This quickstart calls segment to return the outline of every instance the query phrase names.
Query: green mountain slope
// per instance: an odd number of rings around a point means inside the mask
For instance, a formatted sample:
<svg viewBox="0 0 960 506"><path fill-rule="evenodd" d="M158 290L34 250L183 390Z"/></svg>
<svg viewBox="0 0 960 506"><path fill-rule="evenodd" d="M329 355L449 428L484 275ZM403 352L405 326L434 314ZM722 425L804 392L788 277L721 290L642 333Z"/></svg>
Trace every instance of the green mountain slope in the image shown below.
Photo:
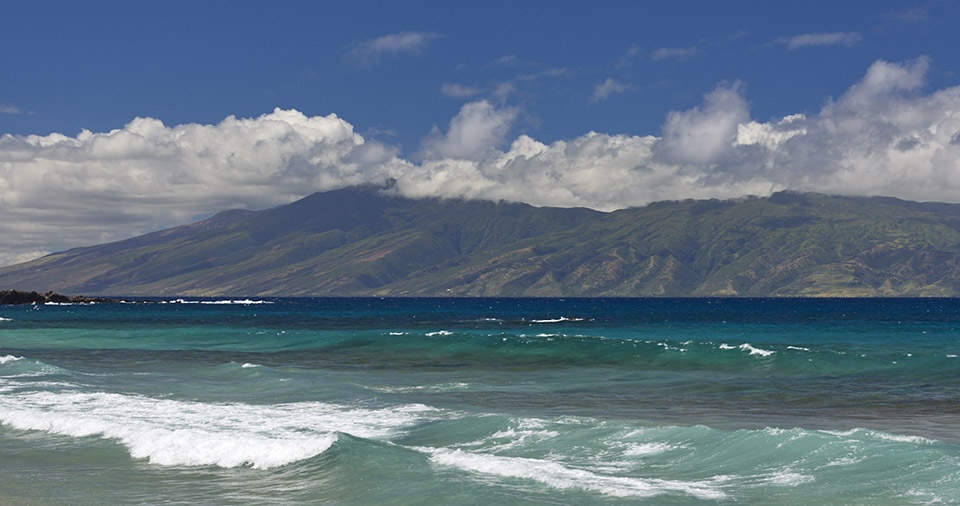
<svg viewBox="0 0 960 506"><path fill-rule="evenodd" d="M606 213L583 209L537 208L522 204L437 199L415 200L385 195L368 186L315 194L291 204L259 212L228 211L204 221L119 242L53 254L31 262L0 269L0 288L110 295L289 296L307 295L456 296L951 296L960 294L960 205L908 202L890 198L857 198L783 192L767 198L670 202Z"/></svg>

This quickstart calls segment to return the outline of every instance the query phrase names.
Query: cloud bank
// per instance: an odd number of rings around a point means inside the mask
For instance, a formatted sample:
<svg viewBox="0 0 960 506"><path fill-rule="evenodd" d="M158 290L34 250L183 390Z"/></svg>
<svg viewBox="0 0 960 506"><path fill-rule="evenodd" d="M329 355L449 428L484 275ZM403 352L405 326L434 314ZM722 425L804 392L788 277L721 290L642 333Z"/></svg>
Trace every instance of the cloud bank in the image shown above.
<svg viewBox="0 0 960 506"><path fill-rule="evenodd" d="M102 133L84 131L76 136L0 136L0 233L5 239L0 251L0 263L19 262L43 252L115 240L187 222L226 208L256 209L283 204L313 192L396 179L395 192L412 197L436 196L518 201L540 206L584 206L607 211L662 200L692 198L735 198L746 194L763 195L782 189L854 195L888 195L912 200L960 202L960 86L925 93L923 87L929 61L922 58L898 63L877 60L842 96L827 101L818 112L760 120L751 118L744 84L722 82L704 95L701 105L668 114L658 135L590 133L545 144L528 135L510 136L520 110L482 100L466 103L444 129L437 129L424 138L418 162L401 158L395 148L363 139L351 124L335 115L308 117L297 111L279 109L255 118L227 118L215 125L191 124L168 126L152 118L138 118L119 129Z"/></svg>

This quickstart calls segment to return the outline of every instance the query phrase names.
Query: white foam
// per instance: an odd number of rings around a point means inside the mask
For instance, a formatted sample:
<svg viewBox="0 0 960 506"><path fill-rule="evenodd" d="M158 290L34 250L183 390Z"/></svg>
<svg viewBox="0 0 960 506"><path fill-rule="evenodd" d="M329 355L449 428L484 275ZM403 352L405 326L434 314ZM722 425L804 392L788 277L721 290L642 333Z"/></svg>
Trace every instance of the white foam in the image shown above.
<svg viewBox="0 0 960 506"><path fill-rule="evenodd" d="M932 444L936 441L920 436L915 436L894 434L867 429L857 428L846 431L833 431L825 430L824 433L842 437L847 437L859 439L871 439L892 442L916 444Z"/></svg>
<svg viewBox="0 0 960 506"><path fill-rule="evenodd" d="M571 318L565 317L561 317L559 318L551 319L531 320L531 323L543 324L546 323L554 323L565 322L569 321L574 322L583 321L584 318L575 317Z"/></svg>
<svg viewBox="0 0 960 506"><path fill-rule="evenodd" d="M445 330L441 330L434 332L430 332L426 334L427 337L448 336L452 335L453 333L449 331Z"/></svg>
<svg viewBox="0 0 960 506"><path fill-rule="evenodd" d="M120 441L134 458L146 458L151 464L194 466L212 465L226 468L242 466L264 469L275 467L310 458L327 450L337 439L338 432L366 438L385 438L419 421L433 410L423 405L410 405L373 409L313 402L267 405L189 402L110 393L69 393L36 392L0 396L0 422L21 430L37 430L75 437L99 436Z"/></svg>
<svg viewBox="0 0 960 506"><path fill-rule="evenodd" d="M233 300L229 299L219 300L192 300L180 298L166 301L159 301L163 304L195 304L218 305L246 305L269 304L273 304L273 301L246 299L241 299Z"/></svg>
<svg viewBox="0 0 960 506"><path fill-rule="evenodd" d="M815 477L787 470L781 470L783 471L778 471L764 477L764 482L774 485L794 487L803 484L815 481Z"/></svg>
<svg viewBox="0 0 960 506"><path fill-rule="evenodd" d="M231 305L233 304L240 305L272 304L272 301L245 299L241 300L226 300L204 301L200 301L200 304L223 305Z"/></svg>
<svg viewBox="0 0 960 506"><path fill-rule="evenodd" d="M723 350L731 350L738 349L744 351L748 351L750 355L759 355L765 357L769 356L777 352L774 351L766 350L754 347L748 343L744 343L736 347L723 343L718 347Z"/></svg>
<svg viewBox="0 0 960 506"><path fill-rule="evenodd" d="M471 384L462 382L449 383L395 387L366 387L367 389L384 393L400 393L419 392L423 391L430 392L443 392L468 389Z"/></svg>
<svg viewBox="0 0 960 506"><path fill-rule="evenodd" d="M241 368L254 368L261 367L259 364L249 363L245 363L241 365Z"/></svg>
<svg viewBox="0 0 960 506"><path fill-rule="evenodd" d="M24 357L19 357L11 355L8 355L0 357L0 365L5 364L16 361L20 360Z"/></svg>
<svg viewBox="0 0 960 506"><path fill-rule="evenodd" d="M630 444L623 452L625 456L639 456L654 455L673 450L678 447L664 443L642 443L640 444Z"/></svg>
<svg viewBox="0 0 960 506"><path fill-rule="evenodd" d="M559 432L546 428L546 422L535 418L523 418L516 421L516 425L496 432L488 438L474 444L484 446L488 452L497 452L512 449L530 444L534 444L560 436ZM488 447L492 443L496 443Z"/></svg>
<svg viewBox="0 0 960 506"><path fill-rule="evenodd" d="M530 480L561 490L578 489L615 497L651 497L667 493L681 493L705 500L725 499L726 494L711 482L687 482L681 481L604 475L585 469L570 467L556 461L515 457L508 457L446 449L418 448L419 450L431 455L430 460L436 464L453 467L469 472L492 476Z"/></svg>
<svg viewBox="0 0 960 506"><path fill-rule="evenodd" d="M0 317L0 321L13 321L12 319L3 317Z"/></svg>

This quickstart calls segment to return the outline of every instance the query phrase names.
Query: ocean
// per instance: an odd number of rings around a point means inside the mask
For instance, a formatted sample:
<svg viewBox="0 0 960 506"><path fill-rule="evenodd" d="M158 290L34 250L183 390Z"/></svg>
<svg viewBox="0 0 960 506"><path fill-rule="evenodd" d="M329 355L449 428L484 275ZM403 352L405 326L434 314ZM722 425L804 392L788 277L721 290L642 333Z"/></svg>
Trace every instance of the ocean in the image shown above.
<svg viewBox="0 0 960 506"><path fill-rule="evenodd" d="M760 504L835 505L960 504L960 299L460 299L282 298L246 300L149 300L81 305L0 306L0 505L201 504L478 505L509 504Z"/></svg>

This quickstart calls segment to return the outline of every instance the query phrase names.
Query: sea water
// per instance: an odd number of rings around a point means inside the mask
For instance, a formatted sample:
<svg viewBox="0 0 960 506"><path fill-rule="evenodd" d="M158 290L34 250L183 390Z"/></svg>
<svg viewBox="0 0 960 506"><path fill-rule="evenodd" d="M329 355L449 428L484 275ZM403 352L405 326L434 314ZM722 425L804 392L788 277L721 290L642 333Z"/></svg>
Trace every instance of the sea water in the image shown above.
<svg viewBox="0 0 960 506"><path fill-rule="evenodd" d="M107 304L0 306L0 504L400 504L960 504L960 299L326 299L146 300Z"/></svg>

